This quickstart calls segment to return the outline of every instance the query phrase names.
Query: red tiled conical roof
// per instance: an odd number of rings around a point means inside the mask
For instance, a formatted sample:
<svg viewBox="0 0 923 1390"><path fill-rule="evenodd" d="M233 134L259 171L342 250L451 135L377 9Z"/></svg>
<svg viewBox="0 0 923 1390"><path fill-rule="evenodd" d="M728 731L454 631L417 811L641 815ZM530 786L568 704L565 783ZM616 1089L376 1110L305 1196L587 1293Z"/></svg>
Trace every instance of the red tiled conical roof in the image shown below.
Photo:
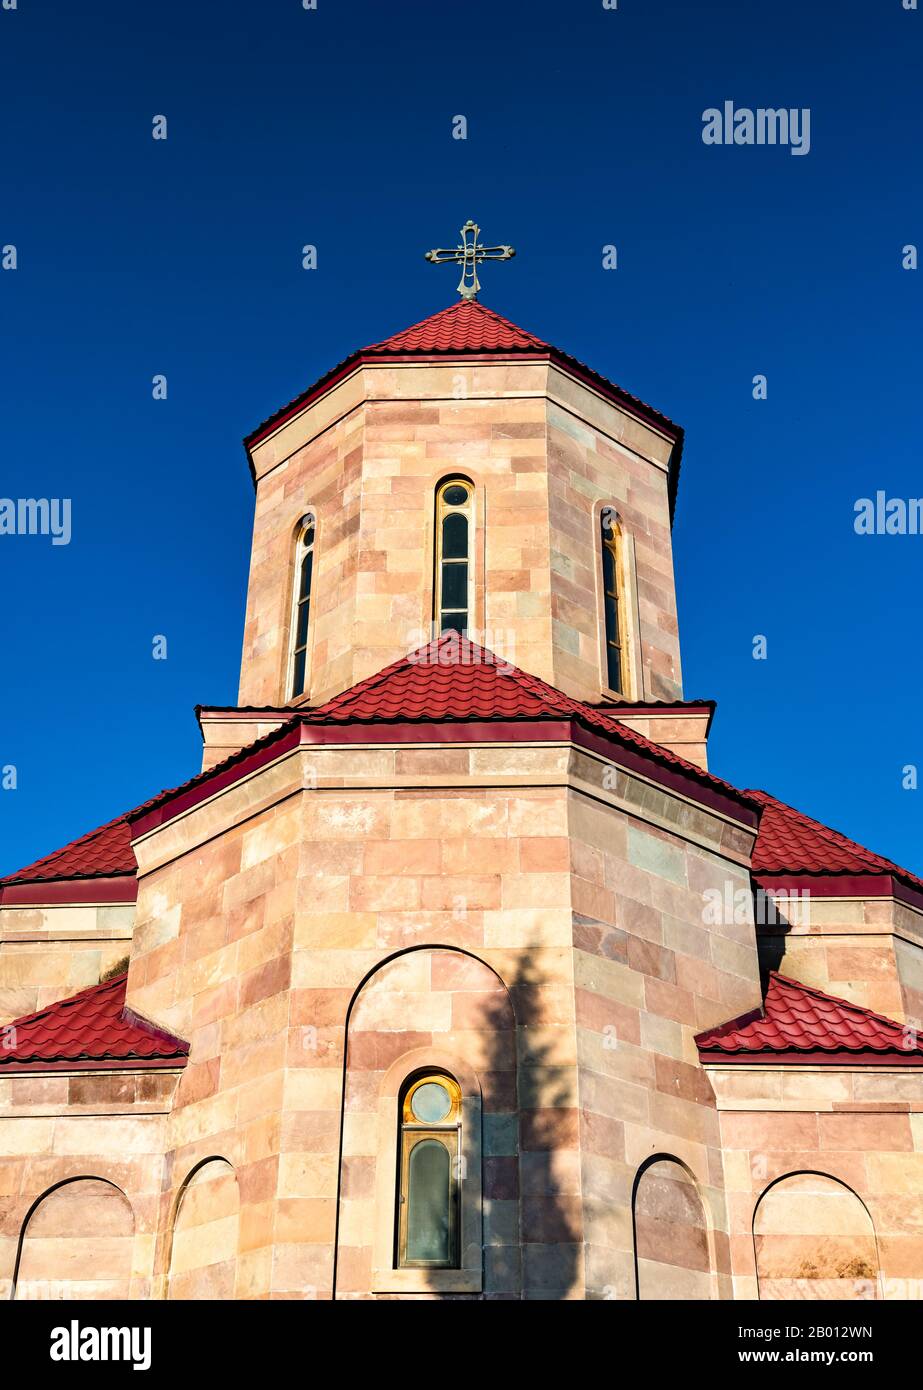
<svg viewBox="0 0 923 1390"><path fill-rule="evenodd" d="M418 354L445 353L453 354L507 352L546 352L552 349L550 344L518 327L510 321L477 301L459 301L406 329L362 350L366 354Z"/></svg>
<svg viewBox="0 0 923 1390"><path fill-rule="evenodd" d="M673 440L669 483L671 514L674 506L683 442L683 430L666 416L572 356L539 337L524 330L479 302L461 300L386 338L354 352L284 406L265 419L244 441L253 472L251 449L276 428L323 395L358 366L393 359L453 357L516 356L553 363L593 387Z"/></svg>

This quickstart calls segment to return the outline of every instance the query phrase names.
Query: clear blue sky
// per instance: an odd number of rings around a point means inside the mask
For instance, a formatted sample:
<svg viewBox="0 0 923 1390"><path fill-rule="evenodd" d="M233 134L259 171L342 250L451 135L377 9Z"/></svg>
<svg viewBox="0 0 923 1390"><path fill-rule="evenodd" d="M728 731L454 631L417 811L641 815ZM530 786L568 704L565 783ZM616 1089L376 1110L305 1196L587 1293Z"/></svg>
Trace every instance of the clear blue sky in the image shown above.
<svg viewBox="0 0 923 1390"><path fill-rule="evenodd" d="M0 792L0 871L9 871L195 772L201 752L193 705L236 700L253 498L241 436L354 348L408 325L454 300L454 271L425 264L423 250L452 242L467 216L519 251L515 262L484 270L482 300L657 406L688 430L674 536L686 694L717 698L711 767L740 786L760 785L922 873L923 791L901 790L902 766L922 763L920 611L923 536L857 537L852 504L879 489L900 498L923 494L918 415L922 273L901 270L901 247L923 241L920 183L922 14L891 0L756 3L622 0L614 13L595 0L475 0L464 5L346 0L205 3L20 0L17 11L0 10L0 245L16 244L20 268L0 273L2 496L72 497L74 534L69 547L30 537L0 537L3 626L0 765L16 764L19 788ZM778 147L706 148L702 112L731 99L739 106L811 108L811 150L805 158ZM619 270L600 269L604 244L618 245ZM319 269L301 270L303 244L318 245ZM167 374L168 401L151 400L153 374ZM753 374L768 376L768 400L752 400ZM468 141L451 139L453 115L469 119ZM168 116L168 140L150 138L154 115ZM168 637L168 661L151 659L154 635ZM752 660L753 635L768 637L768 660Z"/></svg>

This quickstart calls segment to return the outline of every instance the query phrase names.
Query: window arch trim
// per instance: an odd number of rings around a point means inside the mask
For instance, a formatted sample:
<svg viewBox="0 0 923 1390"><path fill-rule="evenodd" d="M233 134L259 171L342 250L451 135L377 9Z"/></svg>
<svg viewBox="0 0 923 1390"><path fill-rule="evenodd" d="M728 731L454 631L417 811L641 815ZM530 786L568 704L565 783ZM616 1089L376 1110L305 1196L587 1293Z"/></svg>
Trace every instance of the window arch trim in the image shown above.
<svg viewBox="0 0 923 1390"><path fill-rule="evenodd" d="M641 1301L641 1285L638 1247L637 1196L642 1180L650 1169L659 1164L673 1164L683 1171L693 1187L704 1218L709 1280L711 1289L709 1299L718 1298L717 1276L719 1267L716 1239L716 1225L715 1214L705 1186L700 1180L691 1164L691 1154L688 1161L677 1152L660 1151L647 1156L639 1165L633 1179L631 1193L632 1252L634 1269L634 1298Z"/></svg>
<svg viewBox="0 0 923 1390"><path fill-rule="evenodd" d="M97 1182L113 1189L124 1199L131 1217L132 1231L132 1258L138 1226L134 1203L124 1185L102 1172L78 1172L52 1183L32 1200L21 1220L16 1238L15 1258L8 1297L9 1301L17 1300L17 1292L22 1282L21 1275L23 1256L31 1222L45 1201L63 1188L86 1182Z"/></svg>
<svg viewBox="0 0 923 1390"><path fill-rule="evenodd" d="M463 1144L462 1091L454 1077L444 1068L426 1069L408 1078L400 1092L400 1169L396 1195L398 1207L395 1225L397 1240L395 1268L459 1269L460 1184L464 1165ZM444 1192L433 1191L433 1182L444 1183ZM439 1168L445 1161L444 1180Z"/></svg>
<svg viewBox="0 0 923 1390"><path fill-rule="evenodd" d="M779 1173L756 1195L750 1222L750 1234L752 1243L753 1269L758 1299L762 1298L761 1283L765 1283L765 1276L761 1276L757 1248L757 1221L762 1204L777 1187L793 1178L804 1177L821 1178L849 1193L863 1210L868 1220L876 1255L877 1266L875 1280L878 1300L885 1297L885 1277L877 1225L874 1215L867 1202L846 1179L828 1169L798 1168Z"/></svg>
<svg viewBox="0 0 923 1390"><path fill-rule="evenodd" d="M290 702L303 700L310 693L311 663L314 625L311 611L315 604L316 579L315 568L318 529L316 512L310 507L301 516L294 529L293 559L290 586L290 601L285 678L285 700Z"/></svg>

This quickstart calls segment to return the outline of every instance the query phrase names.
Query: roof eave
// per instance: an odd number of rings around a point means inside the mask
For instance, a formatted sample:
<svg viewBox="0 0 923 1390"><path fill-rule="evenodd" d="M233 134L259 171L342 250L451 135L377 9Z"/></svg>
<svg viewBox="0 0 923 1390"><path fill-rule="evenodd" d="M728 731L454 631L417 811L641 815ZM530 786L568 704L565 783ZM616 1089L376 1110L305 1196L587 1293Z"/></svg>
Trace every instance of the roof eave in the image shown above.
<svg viewBox="0 0 923 1390"><path fill-rule="evenodd" d="M0 882L0 907L60 905L86 905L94 903L113 905L134 903L137 896L137 878L135 872L103 875L71 875L65 878L15 879Z"/></svg>
<svg viewBox="0 0 923 1390"><path fill-rule="evenodd" d="M671 524L674 514L684 436L683 429L653 407L649 407L630 393L560 350L549 347L545 349L499 349L494 351L394 352L375 353L364 349L353 353L293 400L262 422L243 441L254 487L257 481L253 454L255 448L363 366L372 366L394 361L447 362L510 360L548 362L583 385L593 388L631 416L671 441L672 449L668 466L668 489Z"/></svg>
<svg viewBox="0 0 923 1390"><path fill-rule="evenodd" d="M136 840L245 777L260 770L304 744L343 742L408 743L426 741L452 742L461 739L489 742L506 740L527 730L529 737L570 739L586 743L607 751L612 760L717 809L755 831L761 808L732 786L719 785L694 766L680 767L620 739L616 733L605 733L570 714L543 717L511 716L501 719L385 720L349 717L342 720L312 720L310 713L298 715L221 763L203 771L183 786L161 796L137 815L128 815Z"/></svg>
<svg viewBox="0 0 923 1390"><path fill-rule="evenodd" d="M822 897L865 899L893 898L923 912L923 890L909 877L894 872L868 871L847 872L773 869L769 870L755 868L751 871L753 881L768 894L782 895L800 893Z"/></svg>
<svg viewBox="0 0 923 1390"><path fill-rule="evenodd" d="M182 1071L188 1063L188 1053L178 1053L165 1057L77 1058L39 1058L32 1060L16 1062L0 1062L0 1077L39 1073L98 1071L132 1073L158 1071Z"/></svg>
<svg viewBox="0 0 923 1390"><path fill-rule="evenodd" d="M866 1049L811 1050L785 1049L739 1049L732 1052L719 1049L698 1048L700 1061L705 1067L740 1066L763 1066L767 1067L828 1065L840 1067L859 1066L863 1067L876 1066L887 1068L913 1066L923 1066L923 1053Z"/></svg>

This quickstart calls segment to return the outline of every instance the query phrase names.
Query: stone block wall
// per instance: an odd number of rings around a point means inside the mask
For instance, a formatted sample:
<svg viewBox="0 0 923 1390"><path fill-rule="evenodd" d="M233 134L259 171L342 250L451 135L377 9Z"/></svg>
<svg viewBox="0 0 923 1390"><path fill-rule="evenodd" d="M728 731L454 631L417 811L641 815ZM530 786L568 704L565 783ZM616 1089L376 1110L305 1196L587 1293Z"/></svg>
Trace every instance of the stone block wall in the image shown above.
<svg viewBox="0 0 923 1390"><path fill-rule="evenodd" d="M799 902L797 912L779 913L780 922L758 926L759 951L765 969L772 969L892 1019L923 1027L923 913L892 898L837 898L815 894ZM809 894L811 881L805 880Z"/></svg>
<svg viewBox="0 0 923 1390"><path fill-rule="evenodd" d="M0 908L0 1024L22 1017L99 982L101 977L129 955L135 908L133 903L113 904L8 906Z"/></svg>
<svg viewBox="0 0 923 1390"><path fill-rule="evenodd" d="M923 1075L918 1067L871 1068L731 1066L708 1069L720 1105L735 1298L866 1298L919 1299L923 1294Z"/></svg>
<svg viewBox="0 0 923 1390"><path fill-rule="evenodd" d="M675 698L681 691L667 485L670 446L663 437L557 370L539 363L457 363L363 368L253 451L258 482L240 695L241 706L284 702L284 666L292 591L293 542L297 521L310 507L318 518L310 641L311 703L318 703L420 646L431 635L434 565L434 491L446 476L465 475L475 486L475 597L470 634L512 662L580 698L598 699L602 692L597 503L617 501L632 543L632 641L639 653L635 698Z"/></svg>
<svg viewBox="0 0 923 1390"><path fill-rule="evenodd" d="M605 770L577 754L574 778L588 789L595 785L596 797L571 793L569 809L575 988L579 1067L580 1153L588 1298L632 1298L636 1290L634 1205L636 1182L644 1164L659 1154L683 1167L704 1205L709 1244L709 1285L713 1296L727 1295L730 1272L718 1117L712 1092L699 1063L694 1034L760 1004L758 965L752 920L713 924L706 919L706 891L748 890L747 862L753 831L683 803L620 772L606 804L599 792ZM676 1296L688 1296L689 1282L676 1275Z"/></svg>
<svg viewBox="0 0 923 1390"><path fill-rule="evenodd" d="M693 1036L760 1003L754 922L736 911L715 921L708 902L746 902L752 828L565 741L300 747L136 838L140 877L128 991L129 1008L191 1041L189 1065L180 1073L0 1077L0 1293L20 1269L21 1296L53 1275L79 1296L257 1298L583 1298L804 1296L906 1296L923 1270L921 1080L916 1069L701 1068ZM398 1103L402 1082L422 1067L445 1068L464 1092L463 1269L438 1273L393 1269ZM66 1274L84 1240L99 1276L81 1286ZM879 1263L870 1275L870 1229Z"/></svg>
<svg viewBox="0 0 923 1390"><path fill-rule="evenodd" d="M365 1285L370 1257L362 1224L364 1168L362 1106L376 1108L370 1082L400 1054L428 1048L459 1060L476 1078L481 1098L485 1219L490 1247L483 1292L500 1296L581 1286L573 1260L575 1191L557 1196L548 1191L549 1152L576 1147L575 1070L565 798L563 788L529 783L564 780L567 753L551 748L305 749L141 841L138 919L129 983L129 1006L191 1040L190 1062L179 1084L168 1128L164 1224L192 1167L211 1154L233 1165L240 1188L239 1297L328 1297L332 1295L338 1194L343 1184L340 1269L345 1297L379 1292ZM476 956L491 986L448 988L451 970L474 970L434 956L426 989L376 989L356 1004L355 1040L345 1052L348 1007L369 975L397 957L399 978L425 971L421 946ZM510 1011L508 1045L484 1021L497 1018L499 980ZM522 1220L523 1256L513 1252L511 1207L528 1185ZM511 1134L511 1065L516 1064L521 1133ZM338 1166L344 1097L344 1059L350 1126L344 1133L344 1171Z"/></svg>
<svg viewBox="0 0 923 1390"><path fill-rule="evenodd" d="M555 373L554 384L560 397L548 403L547 462L551 548L551 611L554 624L554 668L551 683L582 699L598 700L601 686L601 652L604 633L601 621L599 539L599 503L615 507L626 543L624 579L628 595L630 632L622 636L631 682L623 693L636 700L681 699L682 686L668 489L669 447L652 432L633 425L619 413Z"/></svg>
<svg viewBox="0 0 923 1390"><path fill-rule="evenodd" d="M0 1298L9 1297L15 1281L15 1298L34 1299L149 1298L155 1291L155 1252L159 1231L167 1116L177 1076L168 1070L141 1074L77 1071L0 1078Z"/></svg>

